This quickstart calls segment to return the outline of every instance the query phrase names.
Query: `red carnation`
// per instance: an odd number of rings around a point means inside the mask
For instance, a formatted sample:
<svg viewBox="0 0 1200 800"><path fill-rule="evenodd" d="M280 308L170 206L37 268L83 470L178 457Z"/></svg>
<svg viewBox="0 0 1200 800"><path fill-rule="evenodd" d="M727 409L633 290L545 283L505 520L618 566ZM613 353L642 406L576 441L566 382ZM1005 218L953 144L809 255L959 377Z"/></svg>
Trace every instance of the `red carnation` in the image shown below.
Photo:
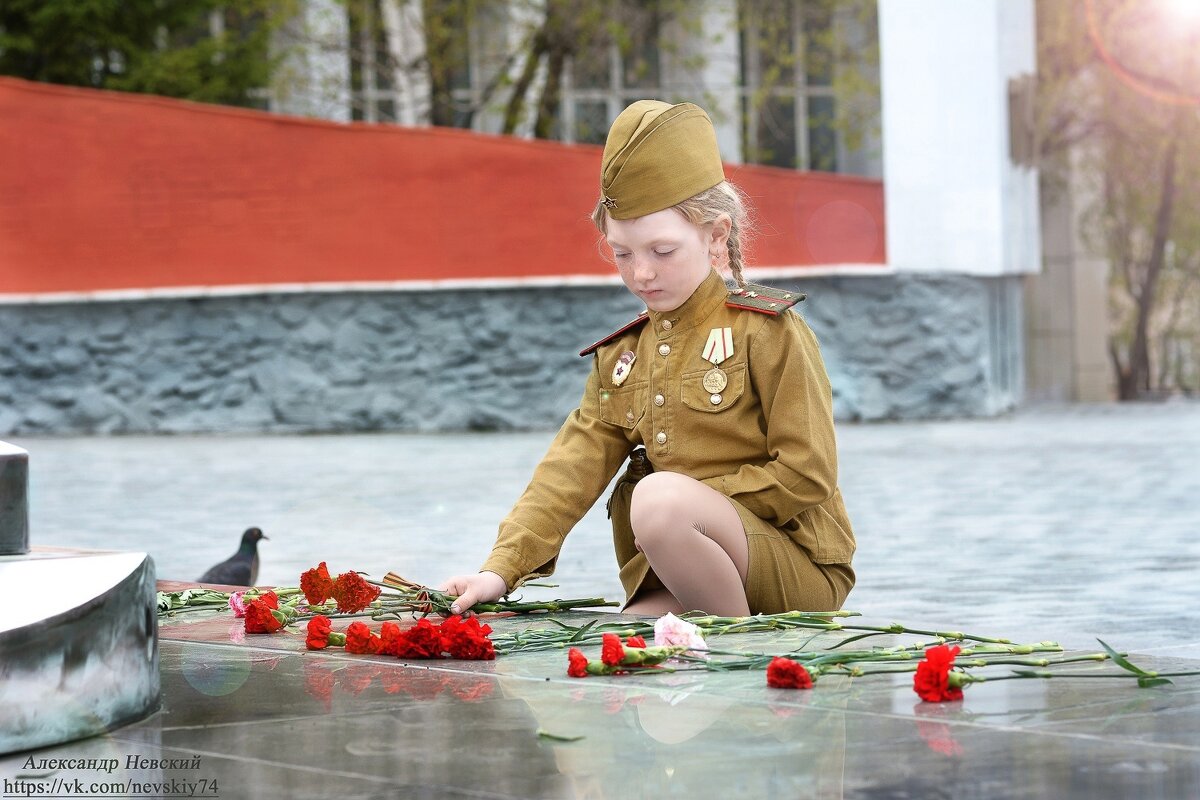
<svg viewBox="0 0 1200 800"><path fill-rule="evenodd" d="M631 636L626 639L627 647L646 648L647 646L645 639L641 636Z"/></svg>
<svg viewBox="0 0 1200 800"><path fill-rule="evenodd" d="M449 652L451 658L466 660L491 660L495 658L495 652L493 644L488 637L492 630L489 625L481 625L476 617L464 620L456 616L447 619L440 625L444 649Z"/></svg>
<svg viewBox="0 0 1200 800"><path fill-rule="evenodd" d="M364 609L379 596L381 591L379 587L368 584L357 572L347 572L339 575L333 585L331 595L337 602L338 611L342 613L356 613Z"/></svg>
<svg viewBox="0 0 1200 800"><path fill-rule="evenodd" d="M582 678L588 676L588 660L580 650L576 648L570 648L568 655L569 663L567 673L569 677Z"/></svg>
<svg viewBox="0 0 1200 800"><path fill-rule="evenodd" d="M327 569L326 562L322 561L317 567L308 570L300 575L300 587L304 594L307 601L310 605L322 604L332 596L334 583Z"/></svg>
<svg viewBox="0 0 1200 800"><path fill-rule="evenodd" d="M957 646L939 645L925 650L926 658L918 663L913 684L914 690L924 701L933 702L955 701L963 698L962 686L952 683L952 669L954 661L961 649Z"/></svg>
<svg viewBox="0 0 1200 800"><path fill-rule="evenodd" d="M397 656L403 646L404 634L396 623L388 621L382 624L380 634L380 639L379 654Z"/></svg>
<svg viewBox="0 0 1200 800"><path fill-rule="evenodd" d="M279 608L278 599L274 592L268 591L257 598L249 601L246 606L245 621L245 633L270 633L281 629L284 625L286 618L282 613L273 613Z"/></svg>
<svg viewBox="0 0 1200 800"><path fill-rule="evenodd" d="M332 629L330 620L324 616L317 616L309 621L307 628L307 634L306 645L307 649L314 650L325 649L329 643L329 636Z"/></svg>
<svg viewBox="0 0 1200 800"><path fill-rule="evenodd" d="M345 647L347 652L357 654L374 654L379 652L380 638L372 633L366 623L358 620L349 625L346 631L346 640Z"/></svg>
<svg viewBox="0 0 1200 800"><path fill-rule="evenodd" d="M624 650L619 636L612 633L605 633L602 637L602 650L601 659L604 664L610 666L617 666L621 664L625 656Z"/></svg>
<svg viewBox="0 0 1200 800"><path fill-rule="evenodd" d="M400 649L397 654L400 658L412 658L416 659L440 657L444 648L442 634L439 628L431 623L427 618L421 618L416 625L404 632Z"/></svg>
<svg viewBox="0 0 1200 800"><path fill-rule="evenodd" d="M791 659L780 657L774 657L768 666L767 671L767 686L778 688L801 689L812 689L813 683L811 675L803 665Z"/></svg>

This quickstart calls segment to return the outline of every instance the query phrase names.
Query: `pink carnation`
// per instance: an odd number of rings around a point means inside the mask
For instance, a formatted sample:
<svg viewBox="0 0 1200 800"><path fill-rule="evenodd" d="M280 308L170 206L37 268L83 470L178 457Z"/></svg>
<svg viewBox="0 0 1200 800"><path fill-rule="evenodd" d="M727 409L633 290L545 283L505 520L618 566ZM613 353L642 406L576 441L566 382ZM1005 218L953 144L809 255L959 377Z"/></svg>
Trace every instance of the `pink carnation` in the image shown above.
<svg viewBox="0 0 1200 800"><path fill-rule="evenodd" d="M681 646L693 650L708 650L707 646L701 635L697 626L670 613L668 613L656 621L654 625L654 643L656 647L669 646Z"/></svg>
<svg viewBox="0 0 1200 800"><path fill-rule="evenodd" d="M246 611L246 605L244 599L245 591L238 591L231 594L229 600L229 605L236 618L244 618Z"/></svg>

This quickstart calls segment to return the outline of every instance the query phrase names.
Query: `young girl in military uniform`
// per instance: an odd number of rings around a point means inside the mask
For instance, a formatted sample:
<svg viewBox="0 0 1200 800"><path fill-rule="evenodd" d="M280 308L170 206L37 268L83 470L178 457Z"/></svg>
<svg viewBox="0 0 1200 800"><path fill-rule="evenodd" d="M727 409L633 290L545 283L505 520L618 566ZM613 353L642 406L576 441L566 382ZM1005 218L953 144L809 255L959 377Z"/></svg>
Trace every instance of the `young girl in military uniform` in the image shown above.
<svg viewBox="0 0 1200 800"><path fill-rule="evenodd" d="M566 420L518 502L500 526L499 535L479 573L450 578L440 588L459 597L455 611L498 598L529 579L551 574L566 534L593 505L628 458L629 465L609 501L617 559L630 613L653 614L698 610L725 615L839 609L853 584L854 538L838 486L830 385L815 338L801 317L790 309L803 296L744 283L741 251L746 215L739 193L725 180L711 119L697 105L637 101L615 119L604 147L600 198L593 219L604 236L624 285L648 307L638 318L581 352L594 362L580 405ZM715 268L726 263L738 286L731 291Z"/></svg>

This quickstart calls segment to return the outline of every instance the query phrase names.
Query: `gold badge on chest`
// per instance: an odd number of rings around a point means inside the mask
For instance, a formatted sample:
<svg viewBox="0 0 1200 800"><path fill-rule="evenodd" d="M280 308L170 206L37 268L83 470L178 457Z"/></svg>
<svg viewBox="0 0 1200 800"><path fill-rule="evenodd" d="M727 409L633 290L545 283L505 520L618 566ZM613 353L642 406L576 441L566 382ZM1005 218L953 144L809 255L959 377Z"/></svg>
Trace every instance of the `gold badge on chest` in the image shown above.
<svg viewBox="0 0 1200 800"><path fill-rule="evenodd" d="M702 380L702 384L705 390L711 394L719 393L724 390L728 382L726 374L723 370L715 367L705 374Z"/></svg>
<svg viewBox="0 0 1200 800"><path fill-rule="evenodd" d="M615 386L619 387L624 383L631 371L633 364L636 360L636 354L632 351L626 351L621 354L615 367L612 373L612 381Z"/></svg>
<svg viewBox="0 0 1200 800"><path fill-rule="evenodd" d="M718 393L724 390L728 383L727 374L718 366L724 361L732 356L734 352L732 329L728 327L711 329L703 351L703 357L715 366L703 376L702 383L705 390L712 394Z"/></svg>

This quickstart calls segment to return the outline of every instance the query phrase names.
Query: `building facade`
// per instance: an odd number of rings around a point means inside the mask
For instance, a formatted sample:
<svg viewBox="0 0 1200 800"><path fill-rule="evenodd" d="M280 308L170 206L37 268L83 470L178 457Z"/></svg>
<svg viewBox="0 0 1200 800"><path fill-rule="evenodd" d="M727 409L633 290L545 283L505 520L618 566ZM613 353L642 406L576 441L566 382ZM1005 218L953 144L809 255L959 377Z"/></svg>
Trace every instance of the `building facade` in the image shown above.
<svg viewBox="0 0 1200 800"><path fill-rule="evenodd" d="M646 97L700 102L711 112L725 161L836 172L883 180L886 201L887 274L864 277L850 265L832 263L793 271L789 288L815 287L807 310L828 348L843 416L866 419L951 414L992 414L1015 406L1025 393L1026 277L1041 271L1041 216L1027 112L1035 63L1035 21L1033 0L945 3L937 0L840 3L781 0L704 0L682 4L611 4L631 35L622 45L610 40L565 59L555 137L567 142L602 142L609 123L630 101ZM357 0L349 25L341 25L336 4L310 4L308 21L352 55L344 63L335 118L421 124L430 121L430 80L423 70L421 3L396 0ZM535 6L491 4L462 27L452 90L457 123L488 134L503 130L505 95L488 89L517 81L529 56L526 36L542 17ZM905 363L891 374L855 351L871 340L905 343ZM277 107L297 112L321 107L329 85ZM1039 387L1063 384L1055 367L1043 367L1044 357L1032 364ZM885 320L869 312L870 296L891 295ZM514 132L531 136L534 116L528 109ZM544 62L535 80L547 80ZM1038 388L1039 397L1057 390Z"/></svg>
<svg viewBox="0 0 1200 800"><path fill-rule="evenodd" d="M886 0L851 13L845 4L703 0L679 5L685 12L631 20L632 42L605 42L565 59L553 136L568 143L598 142L621 107L635 99L695 100L711 111L725 163L827 171L881 183L887 224L852 224L867 212L853 201L830 199L794 229L810 259L752 264L747 277L808 294L801 310L819 337L833 384L837 416L853 420L992 415L1014 407L1024 396L1025 280L1041 263L1037 172L1022 157L1021 84L1034 70L1033 0L983 0L971 3ZM559 285L547 280L448 285L426 282L274 288L257 284L239 291L1 293L0 336L13 343L0 357L0 433L513 429L555 427L578 400L587 366L573 353L640 310L614 277ZM310 0L288 30L288 60L268 103L275 112L329 120L421 126L449 107L460 126L487 135L504 130L508 108L500 89L530 74L529 97L537 97L553 71L522 60L540 13L538 4L484 4L446 48L461 53L440 79L451 100L434 110L420 3L378 0L348 4ZM536 105L526 104L515 121L514 134L528 138L537 126ZM855 230L855 241L831 241L832 231ZM418 245L397 249L395 258L411 258ZM882 248L883 259L855 258Z"/></svg>

